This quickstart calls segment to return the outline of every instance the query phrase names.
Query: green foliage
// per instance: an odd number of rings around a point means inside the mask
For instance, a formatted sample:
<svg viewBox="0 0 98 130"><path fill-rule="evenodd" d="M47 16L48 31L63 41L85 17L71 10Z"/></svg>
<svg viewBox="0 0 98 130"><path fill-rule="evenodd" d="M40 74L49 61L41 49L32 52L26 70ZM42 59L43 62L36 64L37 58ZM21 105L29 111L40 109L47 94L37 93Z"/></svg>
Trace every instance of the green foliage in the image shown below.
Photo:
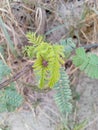
<svg viewBox="0 0 98 130"><path fill-rule="evenodd" d="M9 67L8 66L4 64L2 60L0 60L0 81L6 76L10 74L11 71Z"/></svg>
<svg viewBox="0 0 98 130"><path fill-rule="evenodd" d="M85 120L80 123L75 123L75 125L71 126L70 125L70 129L68 128L63 127L62 130L85 130L85 127L87 123L87 120Z"/></svg>
<svg viewBox="0 0 98 130"><path fill-rule="evenodd" d="M36 47L32 46L26 46L24 49L24 54L25 52L28 56L28 57L32 59L33 56L34 58L34 48Z"/></svg>
<svg viewBox="0 0 98 130"><path fill-rule="evenodd" d="M26 51L28 56L35 59L35 62L33 67L37 75L38 74L40 77L40 81L39 85L41 89L42 88L47 85L49 87L53 87L55 83L59 80L60 74L60 68L63 63L64 63L63 58L64 56L63 51L63 47L60 45L52 45L49 43L43 41L43 37L41 36L36 36L36 34L34 33L28 33L27 36L28 40L33 43L33 46L27 46L25 47L25 51Z"/></svg>
<svg viewBox="0 0 98 130"><path fill-rule="evenodd" d="M76 54L73 58L73 62L77 68L78 67L81 71L84 71L89 77L94 78L98 78L98 56L94 54L88 53L87 55L86 53L84 49L85 48L79 48L76 50Z"/></svg>
<svg viewBox="0 0 98 130"><path fill-rule="evenodd" d="M71 105L70 101L72 98L71 90L69 84L69 80L68 76L62 67L60 73L61 74L60 79L57 84L56 84L54 88L56 89L56 93L54 98L57 105L63 116L71 112L72 110L72 103Z"/></svg>
<svg viewBox="0 0 98 130"><path fill-rule="evenodd" d="M72 124L69 124L69 129L68 127L66 128L63 123L58 124L56 130L85 130L85 128L87 124L87 120L85 120L79 123L73 122L75 124L70 123ZM69 123L69 122L68 121L68 123Z"/></svg>
<svg viewBox="0 0 98 130"><path fill-rule="evenodd" d="M71 51L75 48L74 42L73 44L72 39L68 39L67 41L62 41L61 45L55 44L51 45L50 43L44 42L42 37L40 36L36 36L36 34L32 33L28 33L27 36L28 40L34 45L30 46L26 46L25 48L25 51L30 58L34 59L35 62L34 63L33 68L38 76L40 76L40 81L39 85L41 89L42 88L45 86L51 87L55 86L56 93L54 98L57 105L62 115L65 117L70 113L72 109L72 105L70 102L71 98L72 100L71 90L69 86L69 81L68 76L62 67L62 66L64 63L64 51L66 55L68 52L70 55ZM67 124L65 123L64 123L65 125Z"/></svg>
<svg viewBox="0 0 98 130"><path fill-rule="evenodd" d="M34 33L29 33L28 32L27 37L30 43L32 43L32 46L27 46L25 47L25 51L30 58L32 58L33 61L34 59L34 63L33 68L38 76L40 76L40 81L39 85L41 89L42 88L45 86L52 87L54 86L54 88L56 91L56 93L54 97L56 103L62 115L62 117L67 117L68 115L72 110L72 105L70 101L71 101L72 97L71 91L69 83L69 79L67 74L62 67L62 66L64 63L64 58L70 58L68 57L72 54L71 53L76 47L74 43L71 38L70 38L66 40L62 40L60 43L60 45L56 44L52 44L45 42L42 36L36 36L36 34ZM77 68L78 66L78 68L83 71L89 76L93 78L98 78L98 57L94 54L88 53L87 55L83 48L79 48L77 49L76 50L76 55L72 57L73 62ZM75 125L73 128L73 130L82 130L84 126L85 123L80 123L82 124ZM68 130L67 124L67 120L65 121L64 119L63 123L66 129L67 128ZM65 53L65 57L64 55Z"/></svg>
<svg viewBox="0 0 98 130"><path fill-rule="evenodd" d="M22 104L23 100L22 96L17 92L15 88L15 84L10 84L10 86L2 90L0 90L0 112L11 111L13 111L14 110ZM1 82L4 77L5 79L5 77L10 75L11 71L9 67L8 66L4 64L2 60L0 60L0 80Z"/></svg>
<svg viewBox="0 0 98 130"><path fill-rule="evenodd" d="M68 38L60 41L60 46L61 44L64 48L64 52L65 58L68 58L73 50L74 48L75 50L76 46L72 39L73 38Z"/></svg>
<svg viewBox="0 0 98 130"><path fill-rule="evenodd" d="M11 84L8 88L5 89L0 91L0 112L9 111L13 111L14 110L21 105L23 101L23 97L17 92L14 86L15 86L15 84Z"/></svg>
<svg viewBox="0 0 98 130"><path fill-rule="evenodd" d="M75 125L73 129L74 130L84 130L85 127L87 123L87 121L83 121L80 123Z"/></svg>
<svg viewBox="0 0 98 130"><path fill-rule="evenodd" d="M44 38L40 35L37 37L35 33L29 32L27 33L27 37L30 43L33 43L35 46L43 42L44 40Z"/></svg>

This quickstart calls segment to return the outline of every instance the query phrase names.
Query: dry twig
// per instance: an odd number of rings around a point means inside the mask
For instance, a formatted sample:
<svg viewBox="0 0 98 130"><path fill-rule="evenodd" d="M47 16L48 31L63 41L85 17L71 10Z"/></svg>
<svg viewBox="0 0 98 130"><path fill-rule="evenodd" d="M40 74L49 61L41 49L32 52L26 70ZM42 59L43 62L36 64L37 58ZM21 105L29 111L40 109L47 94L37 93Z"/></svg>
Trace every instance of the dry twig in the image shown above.
<svg viewBox="0 0 98 130"><path fill-rule="evenodd" d="M22 69L22 70L13 76L11 78L7 79L1 83L0 84L0 89L1 89L7 86L12 82L13 82L17 80L21 77L31 69L32 69L32 67L34 63L32 63L27 65Z"/></svg>

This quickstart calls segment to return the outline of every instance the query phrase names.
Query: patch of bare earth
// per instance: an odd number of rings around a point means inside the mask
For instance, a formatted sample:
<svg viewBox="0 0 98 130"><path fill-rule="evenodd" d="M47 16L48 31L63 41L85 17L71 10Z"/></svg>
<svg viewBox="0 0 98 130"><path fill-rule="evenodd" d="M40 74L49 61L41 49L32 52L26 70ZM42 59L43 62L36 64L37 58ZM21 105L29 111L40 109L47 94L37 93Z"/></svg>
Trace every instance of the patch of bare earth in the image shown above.
<svg viewBox="0 0 98 130"><path fill-rule="evenodd" d="M98 80L94 80L89 78L83 74L81 74L79 78L79 82L77 86L77 92L80 93L80 99L77 103L76 118L79 122L84 121L82 120L87 120L88 122L89 123L85 126L85 130L98 130Z"/></svg>

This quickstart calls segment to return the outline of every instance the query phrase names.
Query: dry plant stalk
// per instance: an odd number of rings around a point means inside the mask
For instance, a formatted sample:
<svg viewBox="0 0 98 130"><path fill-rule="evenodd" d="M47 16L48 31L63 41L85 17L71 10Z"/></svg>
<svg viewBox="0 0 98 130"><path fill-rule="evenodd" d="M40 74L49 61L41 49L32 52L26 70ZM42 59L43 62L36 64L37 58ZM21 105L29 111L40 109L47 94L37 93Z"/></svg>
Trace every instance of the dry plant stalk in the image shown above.
<svg viewBox="0 0 98 130"><path fill-rule="evenodd" d="M36 12L35 19L35 23L37 30L36 28L36 33L40 34L44 34L45 33L46 23L46 13L44 9L40 7L37 7Z"/></svg>
<svg viewBox="0 0 98 130"><path fill-rule="evenodd" d="M8 86L10 83L15 81L22 77L22 76L30 70L31 70L34 63L32 63L25 66L25 67L13 76L11 78L7 79L1 83L0 84L0 89L1 89Z"/></svg>

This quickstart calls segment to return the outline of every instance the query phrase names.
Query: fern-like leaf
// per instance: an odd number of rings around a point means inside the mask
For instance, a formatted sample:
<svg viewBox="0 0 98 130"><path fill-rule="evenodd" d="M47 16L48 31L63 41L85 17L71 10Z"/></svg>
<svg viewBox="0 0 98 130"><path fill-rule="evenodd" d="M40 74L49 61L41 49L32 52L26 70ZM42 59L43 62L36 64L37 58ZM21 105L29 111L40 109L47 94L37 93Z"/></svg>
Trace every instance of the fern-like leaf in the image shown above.
<svg viewBox="0 0 98 130"><path fill-rule="evenodd" d="M53 87L55 83L59 80L60 74L59 70L60 70L61 65L65 63L64 62L63 56L64 58L63 47L60 45L52 45L46 42L44 42L42 37L40 36L37 37L36 34L32 33L28 33L27 36L29 41L33 43L35 42L34 46L32 47L33 46L28 46L25 48L28 55L30 57L34 58L35 62L33 66L33 68L37 73L40 77L40 84L39 82L40 88L42 88L47 85L49 87ZM35 58L32 56L35 55Z"/></svg>
<svg viewBox="0 0 98 130"><path fill-rule="evenodd" d="M26 34L28 35L26 35L30 43L34 43L32 44L37 45L41 43L41 41L42 43L44 39L43 36L36 36L36 33L30 32L28 33Z"/></svg>
<svg viewBox="0 0 98 130"><path fill-rule="evenodd" d="M85 48L79 48L76 50L76 54L73 58L73 62L77 68L78 66L79 68L79 69L85 72L89 77L94 78L98 78L98 56L94 54L88 53L90 54L86 54L85 50L83 49Z"/></svg>
<svg viewBox="0 0 98 130"><path fill-rule="evenodd" d="M4 64L2 60L0 60L0 81L6 76L10 74L11 71L9 67L8 66Z"/></svg>
<svg viewBox="0 0 98 130"><path fill-rule="evenodd" d="M35 47L33 46L27 46L25 47L23 52L26 54L27 54L28 57L31 58L35 56L34 51Z"/></svg>
<svg viewBox="0 0 98 130"><path fill-rule="evenodd" d="M60 76L60 70L61 64L64 64L63 56L64 57L63 51L63 47L58 45L52 45L52 46L50 53L50 57L51 56L49 60L49 64L50 76L51 74L49 84L50 87L54 86L57 81L59 80Z"/></svg>
<svg viewBox="0 0 98 130"><path fill-rule="evenodd" d="M21 95L16 92L18 91L6 90L5 92L5 96L7 104L11 106L16 108L20 106L23 100L23 99Z"/></svg>
<svg viewBox="0 0 98 130"><path fill-rule="evenodd" d="M57 84L56 84L54 88L55 88L56 92L55 96L54 97L56 103L60 111L63 115L67 115L66 114L71 112L72 108L72 104L70 102L71 98L72 100L71 90L69 84L69 80L68 76L62 67L60 73L61 74L60 79Z"/></svg>
<svg viewBox="0 0 98 130"><path fill-rule="evenodd" d="M72 51L72 50L76 48L76 46L72 39L73 38L68 38L60 41L60 46L61 44L64 48L65 59L66 57L67 59L70 55Z"/></svg>
<svg viewBox="0 0 98 130"><path fill-rule="evenodd" d="M0 91L0 112L9 111L13 111L14 110L21 105L23 101L23 97L18 93L17 92L15 88L14 89L14 84L10 84L12 85L10 86L9 87L5 89Z"/></svg>
<svg viewBox="0 0 98 130"><path fill-rule="evenodd" d="M87 124L87 120L85 120L80 123L75 125L73 129L74 130L84 130L84 129Z"/></svg>

